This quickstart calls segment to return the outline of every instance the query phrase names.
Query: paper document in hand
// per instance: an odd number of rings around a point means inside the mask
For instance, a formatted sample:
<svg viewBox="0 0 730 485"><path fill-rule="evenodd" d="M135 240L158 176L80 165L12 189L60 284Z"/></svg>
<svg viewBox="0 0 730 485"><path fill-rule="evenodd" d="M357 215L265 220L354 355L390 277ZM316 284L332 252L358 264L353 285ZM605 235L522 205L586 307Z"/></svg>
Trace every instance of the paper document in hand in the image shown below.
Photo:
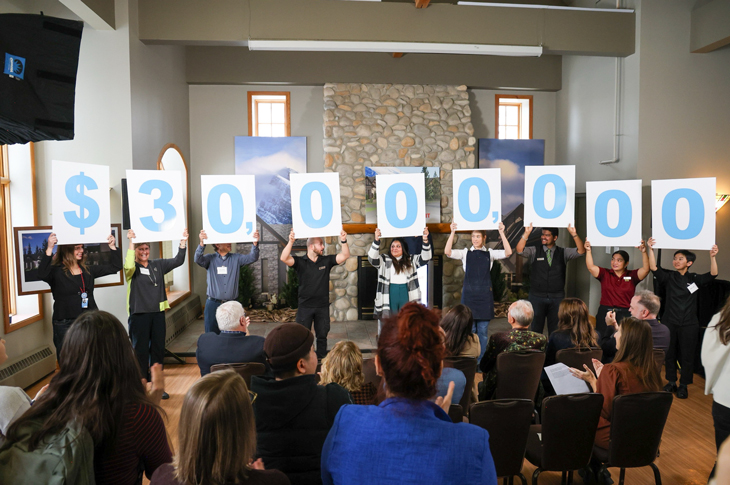
<svg viewBox="0 0 730 485"><path fill-rule="evenodd" d="M549 366L544 369L557 395L592 392L587 383L581 379L574 376L570 371L569 367L562 363L559 363Z"/></svg>

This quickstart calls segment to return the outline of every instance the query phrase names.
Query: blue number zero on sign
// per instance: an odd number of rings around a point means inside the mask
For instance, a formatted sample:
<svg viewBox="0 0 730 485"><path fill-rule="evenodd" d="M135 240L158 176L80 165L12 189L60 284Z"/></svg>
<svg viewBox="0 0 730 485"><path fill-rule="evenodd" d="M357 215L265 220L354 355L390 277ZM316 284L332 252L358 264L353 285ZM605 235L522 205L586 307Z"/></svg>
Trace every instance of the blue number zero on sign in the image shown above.
<svg viewBox="0 0 730 485"><path fill-rule="evenodd" d="M705 211L704 203L700 194L696 190L685 188L673 190L666 195L662 204L662 221L666 234L673 238L684 240L693 238L699 235L704 225ZM686 229L680 230L677 225L676 210L679 199L684 199L688 201L689 205L689 223Z"/></svg>
<svg viewBox="0 0 730 485"><path fill-rule="evenodd" d="M458 197L459 209L463 218L469 222L480 222L486 220L489 216L491 201L491 195L489 187L486 181L480 178L473 177L463 180L459 188ZM477 212L472 212L469 201L470 191L472 187L476 187L479 194L479 206Z"/></svg>
<svg viewBox="0 0 730 485"><path fill-rule="evenodd" d="M410 227L415 223L418 211L418 202L416 192L414 187L404 182L399 182L390 186L386 192L384 201L385 205L385 214L388 221L394 228L402 229ZM403 192L406 198L406 214L403 219L399 219L397 211L397 194Z"/></svg>
<svg viewBox="0 0 730 485"><path fill-rule="evenodd" d="M175 208L169 204L173 196L173 191L172 187L169 183L162 180L155 179L146 181L139 187L139 193L149 195L151 195L154 189L160 190L160 196L154 200L153 208L163 210L164 220L160 223L155 222L152 216L140 217L140 221L145 228L151 231L158 232L163 231L163 224L174 219L177 214Z"/></svg>
<svg viewBox="0 0 730 485"><path fill-rule="evenodd" d="M546 219L551 219L559 217L565 211L567 199L567 188L564 180L559 176L555 174L543 174L536 180L533 191L533 203L535 212L540 217ZM545 206L545 189L548 184L553 184L555 191L555 202L552 210L547 210Z"/></svg>
<svg viewBox="0 0 730 485"><path fill-rule="evenodd" d="M332 194L327 185L321 182L308 182L302 188L300 195L300 209L303 222L309 227L317 229L325 227L332 221L334 208ZM312 196L315 191L320 193L322 207L320 219L315 219L313 215L311 202Z"/></svg>
<svg viewBox="0 0 730 485"><path fill-rule="evenodd" d="M243 222L244 208L243 199L240 192L235 186L228 184L215 185L210 191L207 200L208 218L211 228L215 231L222 234L230 234L236 232L241 228ZM221 198L225 193L230 197L231 205L231 221L227 224L223 223L220 208Z"/></svg>
<svg viewBox="0 0 730 485"><path fill-rule="evenodd" d="M595 207L595 222L597 230L603 235L607 237L619 237L625 235L629 230L631 226L633 213L631 201L628 194L620 190L607 190L599 195L596 200ZM618 203L619 207L618 222L615 228L611 228L608 223L608 202L615 199Z"/></svg>

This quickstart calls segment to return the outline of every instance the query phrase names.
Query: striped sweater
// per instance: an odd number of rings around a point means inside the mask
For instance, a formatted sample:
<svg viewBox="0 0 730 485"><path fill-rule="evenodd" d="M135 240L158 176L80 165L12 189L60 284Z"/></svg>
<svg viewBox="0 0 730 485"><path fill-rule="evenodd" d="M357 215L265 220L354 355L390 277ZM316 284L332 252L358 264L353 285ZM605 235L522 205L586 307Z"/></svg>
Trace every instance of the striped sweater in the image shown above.
<svg viewBox="0 0 730 485"><path fill-rule="evenodd" d="M389 291L392 260L388 254L379 254L380 241L374 241L368 252L368 259L371 265L378 268L378 281L376 291L376 296L374 306L374 317L381 319L390 317L390 306ZM416 301L420 300L420 291L417 274L417 269L427 263L432 258L432 250L430 244L426 243L422 247L421 255L411 255L412 267L406 270L408 294L408 301Z"/></svg>

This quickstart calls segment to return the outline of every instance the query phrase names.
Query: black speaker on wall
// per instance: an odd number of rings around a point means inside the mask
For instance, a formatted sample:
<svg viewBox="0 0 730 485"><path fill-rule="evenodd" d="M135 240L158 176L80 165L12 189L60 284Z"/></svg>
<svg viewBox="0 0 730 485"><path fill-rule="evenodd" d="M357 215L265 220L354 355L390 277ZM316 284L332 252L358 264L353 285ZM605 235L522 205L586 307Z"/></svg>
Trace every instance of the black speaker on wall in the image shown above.
<svg viewBox="0 0 730 485"><path fill-rule="evenodd" d="M74 115L75 89L83 22L31 14L0 14L0 59L3 63L0 75L0 144L9 144L33 142L48 140L71 140L74 136Z"/></svg>

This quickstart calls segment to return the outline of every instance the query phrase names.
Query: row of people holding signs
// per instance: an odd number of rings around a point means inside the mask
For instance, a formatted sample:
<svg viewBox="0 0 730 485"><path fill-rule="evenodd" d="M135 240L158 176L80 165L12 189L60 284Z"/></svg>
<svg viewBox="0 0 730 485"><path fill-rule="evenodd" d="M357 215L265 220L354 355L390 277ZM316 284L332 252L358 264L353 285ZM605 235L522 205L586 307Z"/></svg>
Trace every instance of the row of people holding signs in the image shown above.
<svg viewBox="0 0 730 485"><path fill-rule="evenodd" d="M109 207L109 168L105 166L53 161L53 229L61 244L89 243L106 241L111 223ZM657 248L680 248L709 250L715 242L715 177L667 180L652 180L652 232ZM142 241L160 241L177 239L186 226L182 174L176 171L127 170L127 190L131 227ZM587 214L587 237L597 246L632 246L641 240L642 200L642 180L613 180L586 183ZM211 243L251 242L256 228L256 204L254 175L202 175L201 180L203 227ZM290 178L293 228L298 237L333 236L340 234L342 227L339 173L291 173ZM575 166L529 166L525 168L524 224L547 227L575 225ZM423 173L377 175L377 221L383 237L412 236L421 234L426 223L425 184ZM501 219L501 173L499 168L453 170L453 219L461 230L496 229Z"/></svg>

